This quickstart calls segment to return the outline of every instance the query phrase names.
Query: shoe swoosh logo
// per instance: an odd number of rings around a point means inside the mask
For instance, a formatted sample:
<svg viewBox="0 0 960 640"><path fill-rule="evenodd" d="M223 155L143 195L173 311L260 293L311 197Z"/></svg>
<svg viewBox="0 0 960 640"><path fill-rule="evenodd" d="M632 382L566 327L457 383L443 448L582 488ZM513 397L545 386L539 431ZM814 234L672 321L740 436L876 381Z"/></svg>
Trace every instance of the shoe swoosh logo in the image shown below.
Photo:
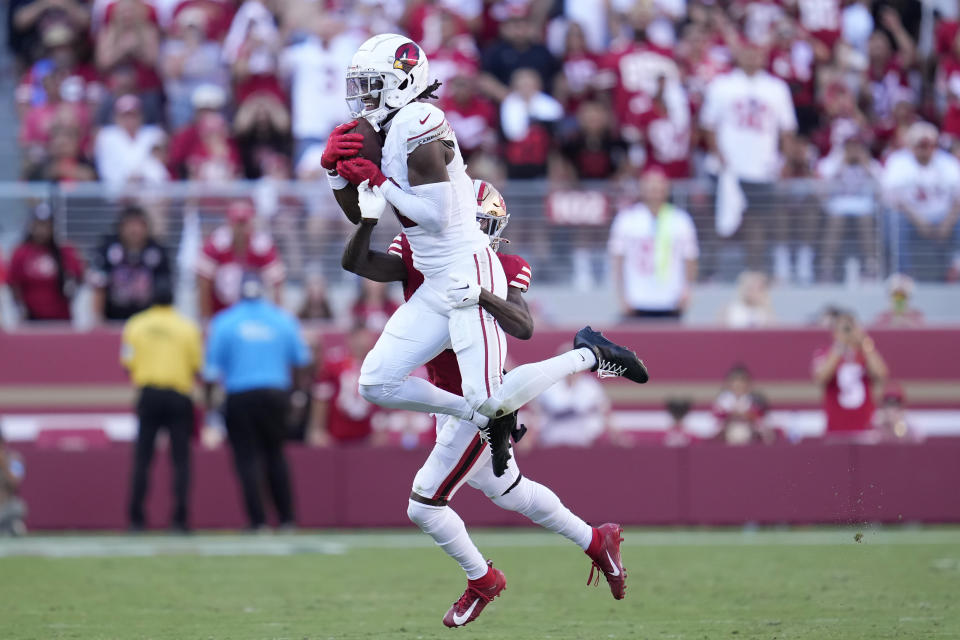
<svg viewBox="0 0 960 640"><path fill-rule="evenodd" d="M418 122L422 125L429 119L430 115L428 115L423 119Z"/></svg>
<svg viewBox="0 0 960 640"><path fill-rule="evenodd" d="M609 553L609 551L605 551L612 568L611 575L615 577L620 575L620 572L616 564L613 560Z"/></svg>
<svg viewBox="0 0 960 640"><path fill-rule="evenodd" d="M454 613L453 617L453 621L456 626L460 626L466 623L480 600L479 598L474 600L470 606L462 616Z"/></svg>

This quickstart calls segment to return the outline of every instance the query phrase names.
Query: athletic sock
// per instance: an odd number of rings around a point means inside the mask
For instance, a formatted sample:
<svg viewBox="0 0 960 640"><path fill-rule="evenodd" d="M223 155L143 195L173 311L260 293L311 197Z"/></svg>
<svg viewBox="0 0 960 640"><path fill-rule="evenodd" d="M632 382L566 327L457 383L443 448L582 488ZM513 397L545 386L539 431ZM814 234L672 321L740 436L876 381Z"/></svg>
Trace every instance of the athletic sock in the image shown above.
<svg viewBox="0 0 960 640"><path fill-rule="evenodd" d="M479 578L475 579L468 579L472 586L474 586L479 589L486 589L492 586L496 581L496 575L491 568L487 567L487 572Z"/></svg>
<svg viewBox="0 0 960 640"><path fill-rule="evenodd" d="M511 413L531 401L566 376L592 369L597 363L596 357L590 349L584 347L566 352L547 360L521 365L506 374L499 389L481 405L478 411L491 418Z"/></svg>
<svg viewBox="0 0 960 640"><path fill-rule="evenodd" d="M486 576L488 569L487 563L467 533L464 523L457 513L447 506L439 507L419 503L411 500L408 504L408 517L434 539L435 543L457 562L465 572L469 580L478 580Z"/></svg>
<svg viewBox="0 0 960 640"><path fill-rule="evenodd" d="M600 537L599 530L593 526L591 540L589 544L585 549L585 552L592 557L598 555L601 549L602 541Z"/></svg>
<svg viewBox="0 0 960 640"><path fill-rule="evenodd" d="M585 550L590 546L594 536L594 529L564 506L556 494L547 487L525 477L506 495L492 498L495 503L503 508L520 513L535 523L567 538Z"/></svg>

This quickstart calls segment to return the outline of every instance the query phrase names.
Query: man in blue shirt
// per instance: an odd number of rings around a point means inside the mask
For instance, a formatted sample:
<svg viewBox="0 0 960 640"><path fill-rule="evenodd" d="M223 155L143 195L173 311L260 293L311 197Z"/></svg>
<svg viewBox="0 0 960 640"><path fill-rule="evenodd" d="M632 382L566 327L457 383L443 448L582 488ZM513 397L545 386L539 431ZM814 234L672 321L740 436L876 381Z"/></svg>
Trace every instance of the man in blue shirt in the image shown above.
<svg viewBox="0 0 960 640"><path fill-rule="evenodd" d="M291 409L302 411L306 404L306 387L309 378L307 368L311 361L310 351L300 333L299 324L292 315L262 298L263 287L256 275L244 275L241 288L242 298L238 303L214 316L209 329L204 377L207 384L207 409L211 407L213 385L220 382L226 391L225 423L243 493L251 529L264 528L266 520L260 495L257 473L258 459L262 458L267 474L271 493L281 527L293 527L294 519L288 469L283 450L288 415Z"/></svg>

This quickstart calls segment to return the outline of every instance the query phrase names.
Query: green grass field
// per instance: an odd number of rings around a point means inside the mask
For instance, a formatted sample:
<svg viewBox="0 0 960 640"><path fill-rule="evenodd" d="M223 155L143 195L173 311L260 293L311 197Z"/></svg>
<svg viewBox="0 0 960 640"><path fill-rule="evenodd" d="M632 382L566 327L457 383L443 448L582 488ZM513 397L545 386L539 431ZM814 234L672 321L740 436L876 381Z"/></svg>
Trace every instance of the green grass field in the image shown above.
<svg viewBox="0 0 960 640"><path fill-rule="evenodd" d="M571 544L539 531L481 531L474 536L480 547L507 574L508 588L475 623L456 631L443 628L440 617L465 586L459 568L424 536L413 532L330 533L264 537L213 535L184 538L103 536L39 537L0 542L0 636L3 640L98 639L270 639L315 640L356 638L595 639L620 638L657 639L874 640L884 638L960 638L960 529L866 529L859 544L851 528L774 531L628 531L622 554L629 573L627 600L614 602L606 586L585 587L590 562Z"/></svg>

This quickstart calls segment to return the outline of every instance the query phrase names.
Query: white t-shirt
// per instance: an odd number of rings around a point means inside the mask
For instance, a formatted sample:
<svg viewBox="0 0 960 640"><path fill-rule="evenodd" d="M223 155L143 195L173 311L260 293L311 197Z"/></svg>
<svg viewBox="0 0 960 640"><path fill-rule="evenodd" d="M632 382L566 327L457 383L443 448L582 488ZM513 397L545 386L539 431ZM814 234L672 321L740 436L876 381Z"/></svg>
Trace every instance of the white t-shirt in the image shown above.
<svg viewBox="0 0 960 640"><path fill-rule="evenodd" d="M333 38L326 46L315 36L284 49L280 58L281 73L291 79L292 129L295 138L326 138L334 127L351 119L346 101L346 71L355 52L361 42L348 33Z"/></svg>
<svg viewBox="0 0 960 640"><path fill-rule="evenodd" d="M411 246L414 266L428 279L449 273L449 268L461 259L489 247L489 237L481 231L476 218L476 199L472 180L467 174L456 137L442 110L426 102L413 102L400 109L389 123L382 152L381 167L384 174L395 181L402 190L412 192L408 179L407 161L409 154L421 145L439 140L453 143L453 158L446 168L453 190L449 223L440 233L431 233L417 225L405 226L404 231Z"/></svg>
<svg viewBox="0 0 960 640"><path fill-rule="evenodd" d="M112 188L119 188L132 179L139 178L148 183L165 182L168 177L167 171L159 160L150 153L164 139L165 135L161 128L150 125L141 126L133 138L118 125L109 125L102 128L97 134L94 145L94 157L98 174L103 182Z"/></svg>
<svg viewBox="0 0 960 640"><path fill-rule="evenodd" d="M626 301L633 310L660 311L676 309L687 285L686 261L697 259L699 254L696 230L689 214L681 209L674 208L671 214L652 215L646 204L639 203L618 213L612 224L609 243L609 251L612 256L623 257L623 279ZM658 224L664 224L664 219L669 226L664 232L668 234L664 248L666 255L658 255L657 244Z"/></svg>
<svg viewBox="0 0 960 640"><path fill-rule="evenodd" d="M953 155L938 149L926 166L920 164L911 150L901 150L889 155L881 182L887 200L896 208L900 202L906 204L927 222L934 223L941 221L948 215L960 191L960 163Z"/></svg>
<svg viewBox="0 0 960 640"><path fill-rule="evenodd" d="M769 182L776 179L780 165L779 140L781 132L795 131L797 127L796 115L789 89L784 81L762 70L749 77L740 68L713 79L707 87L701 115L701 125L716 134L718 150L739 179L755 182Z"/></svg>
<svg viewBox="0 0 960 640"><path fill-rule="evenodd" d="M590 375L577 375L570 379L558 382L539 396L538 405L545 418L538 433L540 446L589 446L603 433L609 405L609 401L600 383Z"/></svg>

